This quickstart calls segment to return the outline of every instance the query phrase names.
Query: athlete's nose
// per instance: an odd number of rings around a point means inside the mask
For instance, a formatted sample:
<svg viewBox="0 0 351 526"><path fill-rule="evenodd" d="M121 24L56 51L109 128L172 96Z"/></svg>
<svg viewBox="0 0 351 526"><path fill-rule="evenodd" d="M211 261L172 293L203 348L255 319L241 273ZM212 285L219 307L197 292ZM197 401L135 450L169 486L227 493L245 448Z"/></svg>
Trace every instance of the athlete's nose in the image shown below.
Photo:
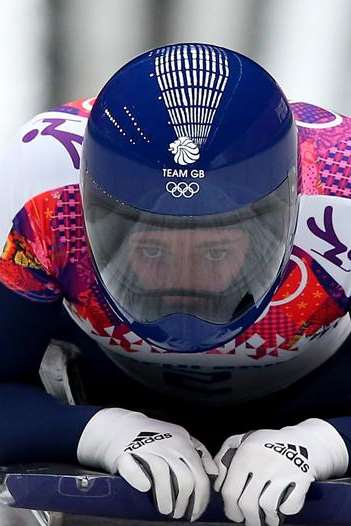
<svg viewBox="0 0 351 526"><path fill-rule="evenodd" d="M189 261L190 257L184 251L177 255L177 256L173 262L172 277L172 281L171 288L186 290L194 289L197 287L198 277L195 270Z"/></svg>
<svg viewBox="0 0 351 526"><path fill-rule="evenodd" d="M183 269L178 274L177 272L176 280L176 284L174 288L187 290L191 289L195 287L195 284L192 276L190 272Z"/></svg>

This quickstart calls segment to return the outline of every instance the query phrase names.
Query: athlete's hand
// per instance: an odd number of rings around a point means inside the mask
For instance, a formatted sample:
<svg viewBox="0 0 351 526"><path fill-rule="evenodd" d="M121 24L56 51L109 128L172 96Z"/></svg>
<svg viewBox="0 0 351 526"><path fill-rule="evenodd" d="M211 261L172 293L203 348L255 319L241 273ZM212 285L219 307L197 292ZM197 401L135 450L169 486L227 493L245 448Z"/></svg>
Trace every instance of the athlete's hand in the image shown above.
<svg viewBox="0 0 351 526"><path fill-rule="evenodd" d="M180 426L149 418L143 414L115 408L100 410L88 423L83 432L78 445L78 459L81 464L103 469L113 474L119 473L131 486L144 493L152 488L155 502L160 513L177 518L185 517L191 520L199 518L208 504L210 492L210 484L207 473L217 475L217 467L206 448L198 441L190 436L186 430Z"/></svg>
<svg viewBox="0 0 351 526"><path fill-rule="evenodd" d="M334 427L325 421L317 419L310 419L295 426L285 427L280 430L260 430L248 434L229 437L224 443L215 459L219 469L219 474L215 484L215 490L222 493L226 517L237 523L245 522L245 526L260 526L264 524L271 526L279 526L280 515L294 515L302 509L306 494L312 481L342 476L348 468L348 454L344 441Z"/></svg>

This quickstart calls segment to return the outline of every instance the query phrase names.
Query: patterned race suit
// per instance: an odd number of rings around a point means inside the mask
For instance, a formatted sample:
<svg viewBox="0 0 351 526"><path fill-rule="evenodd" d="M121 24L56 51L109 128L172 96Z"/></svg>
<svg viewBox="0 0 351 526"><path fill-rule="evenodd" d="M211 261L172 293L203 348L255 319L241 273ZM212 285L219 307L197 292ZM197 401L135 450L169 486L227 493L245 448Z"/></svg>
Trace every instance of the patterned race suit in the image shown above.
<svg viewBox="0 0 351 526"><path fill-rule="evenodd" d="M293 251L285 275L269 306L257 321L231 342L203 353L172 353L153 346L141 339L119 320L111 309L98 282L86 240L79 184L79 166L84 130L93 99L72 102L37 116L22 129L16 140L1 159L1 170L11 188L1 196L0 229L5 244L0 262L0 280L6 287L35 302L46 304L62 299L65 307L73 319L125 373L146 386L176 397L198 400L216 400L223 403L253 400L279 391L314 371L336 353L351 331L349 314L351 287L351 230L347 219L351 213L351 119L310 104L295 102L291 105L298 128L300 167L302 174L301 201Z"/></svg>

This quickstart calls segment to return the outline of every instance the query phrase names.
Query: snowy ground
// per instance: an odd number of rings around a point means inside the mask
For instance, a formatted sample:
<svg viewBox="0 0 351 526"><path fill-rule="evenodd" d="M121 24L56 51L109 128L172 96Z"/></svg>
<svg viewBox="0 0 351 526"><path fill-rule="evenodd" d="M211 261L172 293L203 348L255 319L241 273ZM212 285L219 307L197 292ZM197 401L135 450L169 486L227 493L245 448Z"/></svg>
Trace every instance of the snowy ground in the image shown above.
<svg viewBox="0 0 351 526"><path fill-rule="evenodd" d="M163 522L136 521L128 520L114 520L105 518L83 517L68 515L64 517L60 514L55 514L55 518L52 522L52 526L170 526L171 521ZM0 526L39 526L39 524L33 515L29 510L10 509L4 506L0 506ZM227 526L231 523L217 523L197 522L196 524L200 526ZM189 526L190 522L184 522L176 521L177 526Z"/></svg>
<svg viewBox="0 0 351 526"><path fill-rule="evenodd" d="M117 520L113 521L110 519L102 518L84 517L84 519L80 517L66 516L65 518L59 517L57 513L52 526L142 526L170 526L170 522L157 522L157 523L145 521L137 521ZM11 509L6 507L0 506L0 526L39 526L39 524L29 510L23 510ZM177 522L177 526L189 526L188 522ZM204 523L197 523L202 526L214 526L213 523ZM223 523L216 523L215 526L219 526Z"/></svg>
<svg viewBox="0 0 351 526"><path fill-rule="evenodd" d="M119 520L113 520L105 518L83 517L73 516L59 517L60 514L56 514L52 526L142 526L170 526L170 522L158 522ZM39 524L29 510L10 509L4 506L0 506L0 526L39 526ZM225 523L207 523L204 522L200 523L196 523L202 526L219 526ZM189 526L189 522L181 522L177 521L177 526Z"/></svg>
<svg viewBox="0 0 351 526"><path fill-rule="evenodd" d="M38 523L30 511L26 510L12 509L5 506L0 506L0 526L38 526Z"/></svg>

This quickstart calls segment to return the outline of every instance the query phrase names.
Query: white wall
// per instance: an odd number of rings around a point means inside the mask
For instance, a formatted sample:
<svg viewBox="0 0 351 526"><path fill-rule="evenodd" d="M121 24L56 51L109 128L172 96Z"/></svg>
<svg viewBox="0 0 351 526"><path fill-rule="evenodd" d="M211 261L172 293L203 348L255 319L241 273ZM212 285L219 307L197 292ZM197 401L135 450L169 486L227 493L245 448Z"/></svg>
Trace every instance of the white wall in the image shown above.
<svg viewBox="0 0 351 526"><path fill-rule="evenodd" d="M47 21L48 4L46 0L1 0L0 31L0 145L4 143L11 134L21 123L29 118L44 104L48 105L49 68L46 55L46 47L49 36Z"/></svg>

